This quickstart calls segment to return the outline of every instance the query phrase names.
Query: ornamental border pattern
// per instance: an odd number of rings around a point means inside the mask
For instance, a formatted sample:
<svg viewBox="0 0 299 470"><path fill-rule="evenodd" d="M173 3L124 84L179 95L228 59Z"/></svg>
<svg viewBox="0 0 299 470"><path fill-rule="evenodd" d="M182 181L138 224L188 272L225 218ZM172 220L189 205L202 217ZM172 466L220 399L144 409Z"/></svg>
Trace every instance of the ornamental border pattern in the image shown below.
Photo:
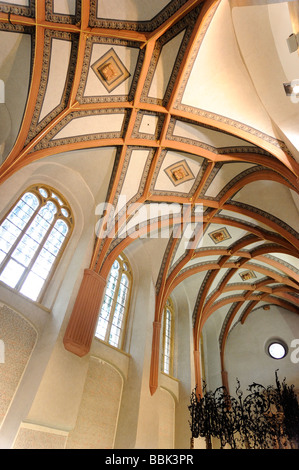
<svg viewBox="0 0 299 470"><path fill-rule="evenodd" d="M186 68L186 72L181 84L174 107L175 109L216 121L228 125L233 128L240 129L251 135L261 139L277 148L279 148L294 159L290 151L283 141L281 141L245 124L224 116L188 105L184 105L182 102L183 95L192 69L200 47L203 41L204 37L213 18L220 3L219 1L211 10L208 16L199 38L195 46L187 67Z"/></svg>
<svg viewBox="0 0 299 470"><path fill-rule="evenodd" d="M193 312L192 317L194 323L195 325L197 311L200 299L201 299L202 293L205 286L209 278L213 271L209 270L206 274L205 278L202 283L199 291ZM218 283L217 287L213 292L218 289L220 284L222 283L225 278L229 273L231 268L226 268L224 273L223 274L223 275ZM278 274L280 273L276 270L275 270L270 267L265 263L265 267L269 273ZM256 263L248 261L246 264L248 264L254 271L254 268L261 268L261 266L256 264ZM268 276L266 276L261 280L271 278ZM283 265L286 263L281 260L281 264ZM191 267L187 268L185 269L191 269ZM210 293L209 296L211 295Z"/></svg>
<svg viewBox="0 0 299 470"><path fill-rule="evenodd" d="M34 59L35 41L35 28L31 26L19 25L18 24L2 23L0 21L0 31L7 32L11 32L21 34L29 34L31 37L31 52L30 67L30 71L29 84L30 86L33 70Z"/></svg>
<svg viewBox="0 0 299 470"><path fill-rule="evenodd" d="M66 24L70 24L74 25L78 24L81 20L81 0L76 0L76 8L75 15L71 15L55 13L54 10L54 0L45 0L46 8L45 6L46 16L46 20L52 22ZM36 0L39 1L41 0Z"/></svg>
<svg viewBox="0 0 299 470"><path fill-rule="evenodd" d="M31 121L30 127L26 141L25 146L49 124L53 118L57 117L60 112L64 109L71 91L72 81L75 71L78 46L78 38L75 34L51 30L45 30L44 45L43 64L38 94L34 111ZM48 82L51 58L52 40L55 39L64 40L72 42L69 62L68 71L60 104L52 110L39 122L38 121L44 100Z"/></svg>
<svg viewBox="0 0 299 470"><path fill-rule="evenodd" d="M24 16L29 17L35 17L35 0L29 0L29 7L17 5L19 6L17 6L13 4L8 4L4 2L0 2L0 11L8 14L12 13L16 15Z"/></svg>
<svg viewBox="0 0 299 470"><path fill-rule="evenodd" d="M220 147L215 147L199 140L187 138L177 135L173 134L176 122L185 122L190 124L195 125L200 128L211 130L218 133L227 135L233 138L237 138L232 134L223 130L223 131L203 123L199 124L191 119L171 117L169 126L166 134L167 139L181 143L185 143L190 144L208 151L210 151L217 155L224 155L238 153L251 153L264 155L268 156L273 157L273 155L265 150L257 146L244 145ZM239 140L243 140L246 142L243 138Z"/></svg>
<svg viewBox="0 0 299 470"><path fill-rule="evenodd" d="M137 139L152 140L154 141L159 139L163 126L165 119L165 115L162 113L157 113L152 111L142 110L142 109L138 111L135 121L134 127L131 136L131 138ZM143 132L139 132L140 127L142 119L146 115L154 117L157 117L157 125L154 134L147 133Z"/></svg>
<svg viewBox="0 0 299 470"><path fill-rule="evenodd" d="M75 111L71 112L58 123L52 130L47 133L46 137L33 148L32 152L44 149L81 142L88 142L104 138L107 139L121 138L128 121L128 110L120 108L115 109L111 108L106 109L97 110ZM80 117L102 115L107 114L123 114L124 117L121 131L109 132L100 132L92 134L86 134L78 136L71 136L53 140L56 135L73 120Z"/></svg>
<svg viewBox="0 0 299 470"><path fill-rule="evenodd" d="M138 79L141 70L145 52L143 49L139 51L136 64L135 71L132 75L132 83L128 95L115 95L111 96L107 94L99 96L92 96L84 97L84 93L87 81L89 70L90 72L92 49L94 44L105 44L113 46L123 46L125 47L139 49L139 44L133 41L122 40L115 38L109 38L94 36L89 36L86 41L85 51L80 80L76 98L79 104L83 104L113 102L117 102L132 101L134 95L137 87Z"/></svg>
<svg viewBox="0 0 299 470"><path fill-rule="evenodd" d="M155 190L155 185L163 163L167 155L168 151L172 151L167 149L163 149L160 156L154 171L153 176L150 187L150 191L152 195L162 196L185 197L189 197L189 198L193 195L197 188L207 167L208 163L206 159L202 158L203 162L198 162L199 164L197 175L195 176L194 181L190 190L189 193L172 190ZM178 152L179 154L183 153L178 158L177 162L178 162L189 157L184 156L183 152Z"/></svg>
<svg viewBox="0 0 299 470"><path fill-rule="evenodd" d="M90 20L89 22L90 26L108 28L121 29L132 30L142 32L151 32L160 26L179 10L188 0L174 0L170 2L159 12L152 19L148 21L143 21L137 22L121 20L105 19L97 17L97 6L98 0L90 0Z"/></svg>
<svg viewBox="0 0 299 470"><path fill-rule="evenodd" d="M193 31L194 24L199 14L196 9L192 11L178 22L156 41L155 47L151 59L144 85L140 98L140 102L165 106L169 100L179 71L184 55L186 49ZM158 63L160 55L164 46L184 30L186 31L180 45L168 83L163 98L156 98L148 96L150 88Z"/></svg>

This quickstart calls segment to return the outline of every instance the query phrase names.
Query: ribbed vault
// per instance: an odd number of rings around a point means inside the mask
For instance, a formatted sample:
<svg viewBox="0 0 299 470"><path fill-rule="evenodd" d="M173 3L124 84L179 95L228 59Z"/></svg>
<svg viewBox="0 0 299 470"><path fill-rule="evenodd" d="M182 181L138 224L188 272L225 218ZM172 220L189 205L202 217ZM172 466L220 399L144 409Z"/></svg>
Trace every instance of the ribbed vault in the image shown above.
<svg viewBox="0 0 299 470"><path fill-rule="evenodd" d="M164 257L154 260L161 265L156 284L156 310L152 321L160 323L165 302L177 286L196 275L199 280L193 309L194 351L198 352L200 335L207 319L222 307L228 308L220 334L222 360L229 331L235 321L244 321L257 305L275 304L298 314L299 273L298 268L298 233L299 223L296 201L299 174L296 148L290 145L284 129L278 130L252 81L244 55L240 52L233 20L233 9L251 6L254 2L207 1L193 0L151 1L141 7L144 2L125 0L118 9L117 2L89 0L61 2L27 0L22 7L14 2L0 2L0 36L4 42L0 71L8 71L9 61L18 61L17 49L25 38L27 42L28 70L28 89L21 122L12 144L13 132L2 141L2 162L0 177L2 183L31 162L54 156L59 159L68 152L91 149L110 149L115 155L106 201L107 212L100 226L89 268L106 278L115 257L137 238L166 237ZM153 346L151 392L155 391L157 384L157 348ZM8 94L16 93L25 80L20 71L15 86L6 83ZM219 45L220 30L224 42ZM8 109L14 121L13 109Z"/></svg>

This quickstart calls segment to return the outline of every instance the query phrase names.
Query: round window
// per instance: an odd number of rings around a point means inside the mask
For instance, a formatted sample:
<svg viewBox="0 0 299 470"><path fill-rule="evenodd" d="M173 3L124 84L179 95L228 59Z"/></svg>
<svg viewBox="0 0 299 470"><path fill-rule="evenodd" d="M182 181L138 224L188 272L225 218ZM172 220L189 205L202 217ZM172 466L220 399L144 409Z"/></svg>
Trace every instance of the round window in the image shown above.
<svg viewBox="0 0 299 470"><path fill-rule="evenodd" d="M282 342L278 341L273 341L269 344L268 348L268 352L271 357L275 359L281 359L286 356L287 352L287 348Z"/></svg>

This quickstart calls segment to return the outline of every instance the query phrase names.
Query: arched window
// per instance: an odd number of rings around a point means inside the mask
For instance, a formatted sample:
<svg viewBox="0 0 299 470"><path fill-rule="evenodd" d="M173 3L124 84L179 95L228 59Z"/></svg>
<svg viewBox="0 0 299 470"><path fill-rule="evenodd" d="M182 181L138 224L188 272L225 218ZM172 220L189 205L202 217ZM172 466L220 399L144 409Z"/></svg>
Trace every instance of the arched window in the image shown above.
<svg viewBox="0 0 299 470"><path fill-rule="evenodd" d="M71 233L73 225L73 219L70 207L62 197L53 189L44 185L34 185L23 194L1 223L0 228L0 281L13 288L34 301L40 301L47 284L51 277Z"/></svg>
<svg viewBox="0 0 299 470"><path fill-rule="evenodd" d="M106 287L95 335L98 338L118 348L122 347L124 333L127 314L129 306L130 295L132 280L131 270L127 259L122 255L120 255L113 264L109 274Z"/></svg>
<svg viewBox="0 0 299 470"><path fill-rule="evenodd" d="M174 335L174 311L173 304L170 298L169 298L166 303L163 314L163 337L162 360L162 371L167 374L172 375L173 373L173 357Z"/></svg>

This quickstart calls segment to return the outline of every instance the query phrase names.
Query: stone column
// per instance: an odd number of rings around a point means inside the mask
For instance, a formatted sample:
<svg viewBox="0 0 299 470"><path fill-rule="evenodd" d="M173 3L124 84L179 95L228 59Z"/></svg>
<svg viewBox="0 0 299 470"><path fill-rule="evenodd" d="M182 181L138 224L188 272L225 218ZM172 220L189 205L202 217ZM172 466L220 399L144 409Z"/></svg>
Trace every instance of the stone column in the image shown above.
<svg viewBox="0 0 299 470"><path fill-rule="evenodd" d="M89 269L85 269L83 278L71 316L63 339L64 347L69 351L81 357L85 355L89 352L94 335L96 327L103 294L106 282L104 278L94 271Z"/></svg>
<svg viewBox="0 0 299 470"><path fill-rule="evenodd" d="M150 381L150 392L152 396L157 389L158 385L159 366L160 362L160 356L159 358L160 350L160 340L161 322L153 321L153 327L152 350L151 362Z"/></svg>
<svg viewBox="0 0 299 470"><path fill-rule="evenodd" d="M194 350L194 360L195 380L195 384L197 388L197 395L200 396L202 395L202 383L201 364L200 354L199 350Z"/></svg>
<svg viewBox="0 0 299 470"><path fill-rule="evenodd" d="M221 372L222 382L223 386L226 388L227 392L228 393L229 393L228 376L228 374L226 370L222 370Z"/></svg>

